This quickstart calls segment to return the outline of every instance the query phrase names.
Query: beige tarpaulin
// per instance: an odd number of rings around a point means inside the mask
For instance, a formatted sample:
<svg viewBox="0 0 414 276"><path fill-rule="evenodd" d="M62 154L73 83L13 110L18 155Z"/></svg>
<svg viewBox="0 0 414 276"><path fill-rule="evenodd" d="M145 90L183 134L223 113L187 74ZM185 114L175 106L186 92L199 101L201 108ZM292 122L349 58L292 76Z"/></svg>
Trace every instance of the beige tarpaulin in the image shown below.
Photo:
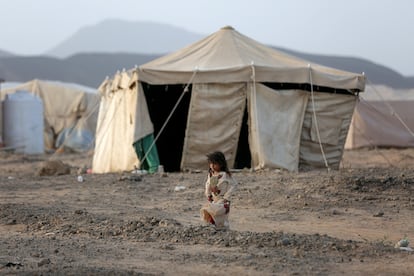
<svg viewBox="0 0 414 276"><path fill-rule="evenodd" d="M133 78L128 72L123 72L115 75L114 80L106 80L99 88L102 98L100 107L96 135L96 142L93 160L93 173L100 173L115 172L133 170L135 166L139 167L139 161L133 147L134 142L153 132L153 127L149 117L145 98L141 87L132 82Z"/></svg>
<svg viewBox="0 0 414 276"><path fill-rule="evenodd" d="M345 142L357 98L353 96L328 93L317 93L313 93L314 99L314 105L312 103L310 94L304 118L301 136L300 151L300 164L304 166L317 167L324 167L324 161L319 142L322 143L326 160L330 168L336 169L339 168Z"/></svg>
<svg viewBox="0 0 414 276"><path fill-rule="evenodd" d="M396 147L414 147L414 89L396 89L381 85L367 85L366 91L362 96L356 107L345 145L345 149L353 149L363 147L389 146Z"/></svg>
<svg viewBox="0 0 414 276"><path fill-rule="evenodd" d="M206 166L206 153L212 152L218 149L226 153L228 165L232 167L234 163L243 115L246 103L246 84L242 83L234 83L232 84L198 84L193 86L190 107L187 124L186 134L181 165L182 169L198 169Z"/></svg>
<svg viewBox="0 0 414 276"><path fill-rule="evenodd" d="M297 171L299 162L299 154L300 136L302 129L302 123L309 93L305 91L291 90L274 90L257 83L255 90L253 86L249 94L249 115L250 131L249 142L252 155L252 167L256 169L271 168L284 168L291 171Z"/></svg>
<svg viewBox="0 0 414 276"><path fill-rule="evenodd" d="M187 83L194 71L198 72L192 83L230 83L251 81L253 72L255 82L300 83L309 83L309 75L310 65L312 69L312 76L314 85L343 89L353 89L364 90L365 78L362 74L357 74L339 70L315 64L284 53L264 45L238 32L230 27L225 27L211 35L174 53L165 56L140 66L138 70L140 80L152 84L172 84Z"/></svg>

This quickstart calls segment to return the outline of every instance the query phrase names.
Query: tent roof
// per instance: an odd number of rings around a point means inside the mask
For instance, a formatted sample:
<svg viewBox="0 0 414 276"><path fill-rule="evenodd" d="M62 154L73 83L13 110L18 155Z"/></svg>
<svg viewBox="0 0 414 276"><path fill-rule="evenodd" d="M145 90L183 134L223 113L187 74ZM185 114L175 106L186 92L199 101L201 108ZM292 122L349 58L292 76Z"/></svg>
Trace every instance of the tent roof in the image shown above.
<svg viewBox="0 0 414 276"><path fill-rule="evenodd" d="M81 84L50 80L34 79L27 82L5 82L1 84L1 88L4 90L8 90L8 89L12 90L23 89L23 90L36 85L48 85L52 87L56 87L56 89L63 88L69 89L80 92L92 93L93 94L98 94L98 89L87 86L81 85Z"/></svg>
<svg viewBox="0 0 414 276"><path fill-rule="evenodd" d="M311 63L307 61L276 50L258 42L238 32L229 25L214 33L182 49L149 62L138 67L139 80L153 84L175 84L192 82L197 83L217 83L246 82L253 81L262 82L303 84L305 83L339 89L350 89L363 91L365 86L365 79L364 75L339 70Z"/></svg>

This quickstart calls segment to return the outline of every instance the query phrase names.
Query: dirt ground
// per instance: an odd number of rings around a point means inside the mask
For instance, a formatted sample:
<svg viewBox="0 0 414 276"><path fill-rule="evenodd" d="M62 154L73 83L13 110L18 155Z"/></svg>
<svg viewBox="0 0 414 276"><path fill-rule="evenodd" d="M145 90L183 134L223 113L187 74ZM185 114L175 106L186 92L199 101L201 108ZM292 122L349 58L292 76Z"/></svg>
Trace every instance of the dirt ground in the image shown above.
<svg viewBox="0 0 414 276"><path fill-rule="evenodd" d="M414 240L414 149L364 149L345 152L340 171L321 170L292 173L281 170L269 170L254 172L247 170L235 171L233 175L240 184L232 203L230 216L231 230L218 230L202 224L199 218L199 209L205 202L203 191L206 172L153 174L141 176L129 173L115 174L82 174L83 181L78 181L78 169L91 166L92 158L90 154L52 154L29 156L0 151L0 275L265 275L414 275L414 253L394 246L402 238ZM39 174L46 161L59 160L69 167L70 174L48 176Z"/></svg>

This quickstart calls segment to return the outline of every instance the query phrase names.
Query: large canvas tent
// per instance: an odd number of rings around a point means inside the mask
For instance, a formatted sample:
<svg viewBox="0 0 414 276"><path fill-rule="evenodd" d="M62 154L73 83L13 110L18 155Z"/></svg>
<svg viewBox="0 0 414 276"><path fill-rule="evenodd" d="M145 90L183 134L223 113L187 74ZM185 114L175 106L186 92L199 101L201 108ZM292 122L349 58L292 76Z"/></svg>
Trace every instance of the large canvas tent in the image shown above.
<svg viewBox="0 0 414 276"><path fill-rule="evenodd" d="M346 141L345 149L353 149L365 147L414 147L414 89L397 89L383 85L378 85L370 84L366 86L366 90L357 103Z"/></svg>
<svg viewBox="0 0 414 276"><path fill-rule="evenodd" d="M345 141L358 93L365 89L365 75L342 71L311 63L275 50L241 34L231 27L224 27L215 33L178 51L154 60L125 73L129 76L127 91L135 91L139 114L129 108L131 134L126 147L132 152L131 141L136 141L154 132L160 160L167 171L202 169L206 168L206 153L218 150L225 152L230 167L237 168L250 167L254 169L279 168L297 172L301 166L338 168L341 159ZM117 163L109 157L105 161L103 152L109 150L97 142L95 152L94 165L94 172L115 171L109 166L102 170L101 163ZM100 89L104 91L111 90L113 95L118 93L113 84L113 80L107 80ZM118 129L117 134L123 131L115 123L111 128ZM130 164L123 169L129 169L134 166ZM118 154L117 158L125 158Z"/></svg>
<svg viewBox="0 0 414 276"><path fill-rule="evenodd" d="M93 149L94 145L97 120L100 98L97 89L73 83L35 79L24 83L4 83L0 92L0 100L4 100L7 94L14 93L19 90L23 91L27 91L37 96L42 100L44 108L44 144L46 150L52 150L58 148L64 149L65 148L74 151L85 151ZM3 130L0 123L0 134L8 130Z"/></svg>

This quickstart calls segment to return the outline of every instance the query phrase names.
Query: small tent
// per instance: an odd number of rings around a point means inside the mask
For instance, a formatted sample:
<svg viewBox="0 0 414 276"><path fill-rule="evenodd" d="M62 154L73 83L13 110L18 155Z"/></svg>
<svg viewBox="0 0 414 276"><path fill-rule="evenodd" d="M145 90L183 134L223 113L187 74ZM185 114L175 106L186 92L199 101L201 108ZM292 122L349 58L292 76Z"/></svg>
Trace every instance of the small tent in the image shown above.
<svg viewBox="0 0 414 276"><path fill-rule="evenodd" d="M128 95L134 91L138 114L129 108L127 113L131 131L127 149L132 152L132 140L136 141L153 133L160 160L166 171L206 169L206 153L218 150L224 152L231 168L250 167L254 169L279 168L295 171L302 167L325 167L338 168L352 115L358 95L365 87L365 75L347 72L314 64L273 49L239 33L231 27L224 27L215 33L178 51L154 60L129 71ZM108 148L100 147L97 141L94 154L103 157ZM101 87L105 92L110 87L113 95L117 94L110 80ZM111 162L97 157L93 167L99 168L101 162ZM114 171L108 167L98 172ZM120 127L114 123L111 127L116 130ZM129 169L134 165L130 164L123 169ZM119 134L120 130L111 132Z"/></svg>
<svg viewBox="0 0 414 276"><path fill-rule="evenodd" d="M44 131L45 149L50 150L57 148L64 148L75 151L86 151L94 148L95 134L100 98L97 89L92 88L73 83L68 83L56 81L42 80L35 79L25 83L4 83L0 92L0 100L4 100L7 94L14 93L20 90L27 91L41 98L44 106ZM0 134L8 130L3 130L0 124Z"/></svg>
<svg viewBox="0 0 414 276"><path fill-rule="evenodd" d="M346 141L345 149L355 149L365 147L414 147L414 89L397 89L383 85L378 85L370 84L366 86L366 90L357 103Z"/></svg>

